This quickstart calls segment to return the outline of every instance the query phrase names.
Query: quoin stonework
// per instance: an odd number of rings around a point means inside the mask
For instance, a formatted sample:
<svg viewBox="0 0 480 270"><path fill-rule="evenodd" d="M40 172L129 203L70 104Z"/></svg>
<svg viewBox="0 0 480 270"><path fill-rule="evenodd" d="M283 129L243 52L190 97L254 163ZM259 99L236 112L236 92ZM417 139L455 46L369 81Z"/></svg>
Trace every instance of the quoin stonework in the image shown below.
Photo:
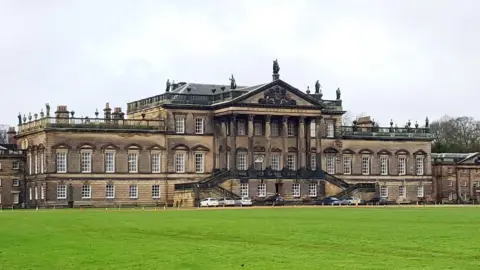
<svg viewBox="0 0 480 270"><path fill-rule="evenodd" d="M39 113L19 114L16 143L25 154L26 203L29 207L76 206L172 205L179 201L186 205L196 205L200 199L207 197L235 197L246 196L259 201L272 194L281 194L286 200L306 202L328 196L344 197L352 195L366 199L373 196L381 196L399 202L411 202L435 199L432 182L431 147L432 136L429 131L428 119L420 124L408 121L399 128L394 122L382 128L369 117L357 119L351 126L342 126L342 117L345 113L340 89L330 91L331 99L324 98L320 82L316 82L313 90L299 89L280 79L278 62L274 60L272 80L253 86L240 86L232 75L225 84L203 84L168 81L163 94L127 103L126 110L106 104L101 112L97 110L91 117L78 117L72 108L62 105L52 112L49 105Z"/></svg>

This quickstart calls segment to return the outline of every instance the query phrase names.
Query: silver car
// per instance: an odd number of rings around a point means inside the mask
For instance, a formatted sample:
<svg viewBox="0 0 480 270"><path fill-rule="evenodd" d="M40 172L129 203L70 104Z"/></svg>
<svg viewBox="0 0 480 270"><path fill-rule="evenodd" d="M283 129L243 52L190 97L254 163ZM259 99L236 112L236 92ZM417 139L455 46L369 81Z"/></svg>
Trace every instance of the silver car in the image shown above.
<svg viewBox="0 0 480 270"><path fill-rule="evenodd" d="M235 206L235 200L234 200L231 198L220 198L218 201L218 206Z"/></svg>
<svg viewBox="0 0 480 270"><path fill-rule="evenodd" d="M235 205L240 206L252 206L252 202L250 198L248 197L241 197L243 198L238 199L235 201Z"/></svg>

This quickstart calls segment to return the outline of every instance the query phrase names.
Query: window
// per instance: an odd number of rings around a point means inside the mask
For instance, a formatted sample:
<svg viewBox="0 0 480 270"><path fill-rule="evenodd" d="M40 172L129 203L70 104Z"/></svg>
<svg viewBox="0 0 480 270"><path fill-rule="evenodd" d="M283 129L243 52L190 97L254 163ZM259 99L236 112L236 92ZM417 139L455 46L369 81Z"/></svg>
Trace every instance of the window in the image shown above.
<svg viewBox="0 0 480 270"><path fill-rule="evenodd" d="M258 186L258 197L266 197L266 184L264 183L260 184Z"/></svg>
<svg viewBox="0 0 480 270"><path fill-rule="evenodd" d="M454 183L454 181L452 180L447 181L449 182L449 186L452 187Z"/></svg>
<svg viewBox="0 0 480 270"><path fill-rule="evenodd" d="M156 199L160 198L160 186L158 185L152 185L152 198Z"/></svg>
<svg viewBox="0 0 480 270"><path fill-rule="evenodd" d="M287 168L290 170L296 170L296 155L292 154L288 154L290 155L287 155Z"/></svg>
<svg viewBox="0 0 480 270"><path fill-rule="evenodd" d="M317 195L317 184L313 183L310 183L309 186L309 196L312 197L316 197Z"/></svg>
<svg viewBox="0 0 480 270"><path fill-rule="evenodd" d="M185 173L185 154L183 153L176 153L175 156L175 160L174 158L175 164L175 172L178 173Z"/></svg>
<svg viewBox="0 0 480 270"><path fill-rule="evenodd" d="M204 132L204 119L202 118L195 118L195 134L203 134Z"/></svg>
<svg viewBox="0 0 480 270"><path fill-rule="evenodd" d="M277 120L273 120L271 123L271 136L279 136L279 124Z"/></svg>
<svg viewBox="0 0 480 270"><path fill-rule="evenodd" d="M105 153L105 171L108 173L114 173L115 171L115 152L111 151L109 151Z"/></svg>
<svg viewBox="0 0 480 270"><path fill-rule="evenodd" d="M448 174L452 174L452 167L448 167Z"/></svg>
<svg viewBox="0 0 480 270"><path fill-rule="evenodd" d="M403 186L399 186L399 197L405 198L406 196L406 187L402 185Z"/></svg>
<svg viewBox="0 0 480 270"><path fill-rule="evenodd" d="M29 200L32 200L33 198L32 189L33 188L29 187Z"/></svg>
<svg viewBox="0 0 480 270"><path fill-rule="evenodd" d="M448 200L452 201L453 199L453 192L449 192Z"/></svg>
<svg viewBox="0 0 480 270"><path fill-rule="evenodd" d="M134 173L138 172L138 154L136 153L128 153L128 172L130 173Z"/></svg>
<svg viewBox="0 0 480 270"><path fill-rule="evenodd" d="M311 170L316 170L316 153L311 153L310 156L310 164Z"/></svg>
<svg viewBox="0 0 480 270"><path fill-rule="evenodd" d="M2 185L2 179L0 179L0 188Z"/></svg>
<svg viewBox="0 0 480 270"><path fill-rule="evenodd" d="M34 188L35 200L38 200L38 187L36 187Z"/></svg>
<svg viewBox="0 0 480 270"><path fill-rule="evenodd" d="M417 189L417 197L419 198L423 198L424 196L424 186L418 186Z"/></svg>
<svg viewBox="0 0 480 270"><path fill-rule="evenodd" d="M424 175L424 157L422 156L417 156L415 160L416 175Z"/></svg>
<svg viewBox="0 0 480 270"><path fill-rule="evenodd" d="M287 124L287 136L295 136L297 135L295 127L295 123L290 121Z"/></svg>
<svg viewBox="0 0 480 270"><path fill-rule="evenodd" d="M12 182L13 187L19 187L20 186L20 182L19 179L13 179Z"/></svg>
<svg viewBox="0 0 480 270"><path fill-rule="evenodd" d="M45 154L43 151L40 155L40 173L43 174L45 172L44 167L45 158Z"/></svg>
<svg viewBox="0 0 480 270"><path fill-rule="evenodd" d="M248 197L249 195L249 188L248 183L241 183L240 188L240 196L243 197Z"/></svg>
<svg viewBox="0 0 480 270"><path fill-rule="evenodd" d="M185 118L175 118L175 132L180 134L184 134L185 132Z"/></svg>
<svg viewBox="0 0 480 270"><path fill-rule="evenodd" d="M389 197L388 196L388 187L386 186L381 186L380 189L380 197L385 198Z"/></svg>
<svg viewBox="0 0 480 270"><path fill-rule="evenodd" d="M91 197L91 186L89 185L83 185L82 188L82 199L90 199Z"/></svg>
<svg viewBox="0 0 480 270"><path fill-rule="evenodd" d="M348 155L347 156L343 156L343 174L350 175L352 172L352 156Z"/></svg>
<svg viewBox="0 0 480 270"><path fill-rule="evenodd" d="M245 121L243 120L237 120L237 135L242 136L246 135Z"/></svg>
<svg viewBox="0 0 480 270"><path fill-rule="evenodd" d="M107 199L111 199L115 198L115 186L111 184L107 184L106 187L106 197Z"/></svg>
<svg viewBox="0 0 480 270"><path fill-rule="evenodd" d="M310 125L310 136L313 138L317 137L316 136L316 127L315 120L311 120Z"/></svg>
<svg viewBox="0 0 480 270"><path fill-rule="evenodd" d="M240 170L247 170L247 154L245 153L239 153L237 157L237 169Z"/></svg>
<svg viewBox="0 0 480 270"><path fill-rule="evenodd" d="M370 157L366 156L362 156L361 160L362 168L362 175L369 175L370 173Z"/></svg>
<svg viewBox="0 0 480 270"><path fill-rule="evenodd" d="M57 152L56 155L56 163L57 173L66 173L67 171L67 153L65 152Z"/></svg>
<svg viewBox="0 0 480 270"><path fill-rule="evenodd" d="M271 164L272 170L276 170L277 171L281 170L280 161L280 155L278 154L272 154L271 157Z"/></svg>
<svg viewBox="0 0 480 270"><path fill-rule="evenodd" d="M475 188L480 187L480 181L473 181L472 185L474 189Z"/></svg>
<svg viewBox="0 0 480 270"><path fill-rule="evenodd" d="M202 153L195 153L195 172L198 173L204 173L204 166L205 168L204 159L205 155Z"/></svg>
<svg viewBox="0 0 480 270"><path fill-rule="evenodd" d="M254 124L254 134L255 136L259 136L263 135L263 133L262 122L258 121L257 120Z"/></svg>
<svg viewBox="0 0 480 270"><path fill-rule="evenodd" d="M383 175L388 175L388 156L380 156L380 174Z"/></svg>
<svg viewBox="0 0 480 270"><path fill-rule="evenodd" d="M295 183L292 185L293 197L300 197L300 184L296 183Z"/></svg>
<svg viewBox="0 0 480 270"><path fill-rule="evenodd" d="M33 165L32 156L30 153L28 156L29 170L29 174L30 176L33 172L33 167L32 169Z"/></svg>
<svg viewBox="0 0 480 270"><path fill-rule="evenodd" d="M17 193L13 193L12 196L13 196L12 201L13 204L19 204L19 194Z"/></svg>
<svg viewBox="0 0 480 270"><path fill-rule="evenodd" d="M41 188L41 198L43 201L46 197L46 191L45 186L42 185Z"/></svg>
<svg viewBox="0 0 480 270"><path fill-rule="evenodd" d="M66 199L67 197L67 189L66 185L57 185L57 199Z"/></svg>
<svg viewBox="0 0 480 270"><path fill-rule="evenodd" d="M333 138L334 136L334 123L332 122L327 122L327 138Z"/></svg>
<svg viewBox="0 0 480 270"><path fill-rule="evenodd" d="M228 151L226 155L227 163L227 169L230 170L230 165L231 157L231 153L229 152Z"/></svg>
<svg viewBox="0 0 480 270"><path fill-rule="evenodd" d="M34 174L38 174L38 170L39 166L37 165L39 165L38 162L38 153L36 152L34 156Z"/></svg>
<svg viewBox="0 0 480 270"><path fill-rule="evenodd" d="M152 154L151 155L151 169L152 173L159 173L161 172L160 159L160 154L158 153L154 153Z"/></svg>
<svg viewBox="0 0 480 270"><path fill-rule="evenodd" d="M2 163L0 161L0 171L2 168ZM1 155L3 153L1 152L0 152ZM3 150L2 149L2 151L3 151Z"/></svg>
<svg viewBox="0 0 480 270"><path fill-rule="evenodd" d="M406 175L406 158L404 157L399 157L398 160L398 171L399 175Z"/></svg>
<svg viewBox="0 0 480 270"><path fill-rule="evenodd" d="M327 155L326 160L326 165L327 173L331 174L335 174L335 163L336 157L333 155Z"/></svg>
<svg viewBox="0 0 480 270"><path fill-rule="evenodd" d="M138 198L138 189L137 185L130 185L129 188L129 197L132 199L134 199Z"/></svg>
<svg viewBox="0 0 480 270"><path fill-rule="evenodd" d="M19 161L13 161L12 168L12 169L17 170L21 167L20 166ZM0 164L0 168L1 170L1 166Z"/></svg>
<svg viewBox="0 0 480 270"><path fill-rule="evenodd" d="M89 173L91 172L92 158L92 153L89 151L83 151L79 154L81 154L81 172L84 173Z"/></svg>

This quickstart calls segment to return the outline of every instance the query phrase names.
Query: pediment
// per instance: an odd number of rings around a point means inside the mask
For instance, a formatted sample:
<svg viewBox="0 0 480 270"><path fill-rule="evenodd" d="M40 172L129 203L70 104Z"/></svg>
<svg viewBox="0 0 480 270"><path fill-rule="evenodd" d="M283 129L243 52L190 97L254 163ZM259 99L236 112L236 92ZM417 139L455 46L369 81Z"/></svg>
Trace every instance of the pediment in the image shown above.
<svg viewBox="0 0 480 270"><path fill-rule="evenodd" d="M280 80L278 80L268 84L260 87L250 92L239 98L236 102L244 104L255 104L267 106L284 106L288 107L293 106L302 106L321 107L321 104L311 97L290 85Z"/></svg>
<svg viewBox="0 0 480 270"><path fill-rule="evenodd" d="M461 164L465 164L480 165L480 153L474 153L468 157L458 162Z"/></svg>

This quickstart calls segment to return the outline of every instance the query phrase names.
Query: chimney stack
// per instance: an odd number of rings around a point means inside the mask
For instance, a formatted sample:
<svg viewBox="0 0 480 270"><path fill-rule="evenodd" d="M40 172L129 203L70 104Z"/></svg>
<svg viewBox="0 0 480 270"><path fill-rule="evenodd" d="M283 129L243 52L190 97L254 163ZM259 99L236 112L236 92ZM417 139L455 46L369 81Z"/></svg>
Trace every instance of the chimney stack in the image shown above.
<svg viewBox="0 0 480 270"><path fill-rule="evenodd" d="M16 136L16 132L15 127L9 127L7 133L8 139L8 143L12 144L16 144L17 143Z"/></svg>
<svg viewBox="0 0 480 270"><path fill-rule="evenodd" d="M107 101L104 111L104 118L107 119L111 119L111 109L108 102Z"/></svg>

